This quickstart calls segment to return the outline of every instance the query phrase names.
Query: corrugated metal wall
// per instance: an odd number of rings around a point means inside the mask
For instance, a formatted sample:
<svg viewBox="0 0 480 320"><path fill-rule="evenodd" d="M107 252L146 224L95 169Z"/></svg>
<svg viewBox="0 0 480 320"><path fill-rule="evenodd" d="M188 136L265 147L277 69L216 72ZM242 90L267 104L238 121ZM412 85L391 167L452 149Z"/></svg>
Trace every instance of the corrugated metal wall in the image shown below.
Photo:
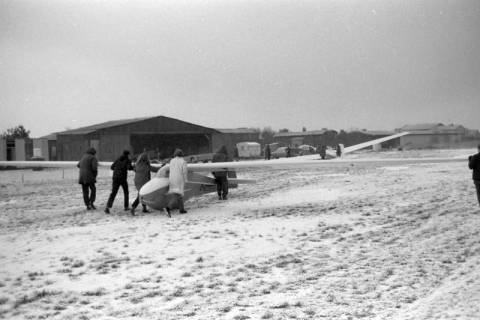
<svg viewBox="0 0 480 320"><path fill-rule="evenodd" d="M97 150L97 156L100 161L112 161L119 157L124 150L129 150L133 155L141 153L144 148L148 150L158 150L157 154L163 157L171 157L175 148L182 148L186 154L198 154L211 152L212 148L212 133L217 132L213 129L199 126L174 119L160 116L136 122L104 128L86 130L82 135L77 129L74 135L67 132L57 134L57 151L59 160L78 160L89 146L94 146Z"/></svg>

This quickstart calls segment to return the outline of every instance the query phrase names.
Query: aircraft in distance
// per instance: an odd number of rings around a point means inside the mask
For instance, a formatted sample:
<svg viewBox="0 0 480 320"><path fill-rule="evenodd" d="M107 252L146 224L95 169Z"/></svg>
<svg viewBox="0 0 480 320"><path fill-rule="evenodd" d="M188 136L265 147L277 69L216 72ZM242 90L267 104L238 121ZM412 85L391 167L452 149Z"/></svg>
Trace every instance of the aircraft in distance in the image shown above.
<svg viewBox="0 0 480 320"><path fill-rule="evenodd" d="M268 169L279 168L286 168L290 167L294 168L310 166L335 165L347 165L355 163L367 163L371 162L385 164L414 163L425 163L465 161L465 159L455 158L401 158L379 159L359 159L337 158L335 154L329 154L330 160L321 160L318 154L270 160L255 160L232 162L202 163L187 163L188 175L185 187L184 201L192 197L216 191L215 178L200 173L203 172L222 171L235 172L235 170L247 168L264 168ZM140 193L141 201L145 204L154 209L160 210L164 208L168 202L169 198L168 188L169 184L168 175L168 165L164 165L154 177L141 188ZM19 167L36 168L40 167L63 168L71 168L76 167L78 161L0 161L0 167ZM408 132L403 132L397 134L369 141L344 148L342 154L343 155L371 146L409 134ZM229 178L229 187L235 188L239 184L244 184L255 183L256 180ZM99 166L110 167L113 162L99 162ZM152 164L152 166L162 166L158 164Z"/></svg>

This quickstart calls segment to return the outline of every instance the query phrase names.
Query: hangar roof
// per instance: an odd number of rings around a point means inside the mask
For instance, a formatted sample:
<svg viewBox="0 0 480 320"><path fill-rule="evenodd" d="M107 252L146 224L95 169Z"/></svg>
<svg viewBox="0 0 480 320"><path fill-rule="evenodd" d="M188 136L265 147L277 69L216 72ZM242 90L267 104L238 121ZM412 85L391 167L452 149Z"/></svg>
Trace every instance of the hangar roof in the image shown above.
<svg viewBox="0 0 480 320"><path fill-rule="evenodd" d="M210 132L216 132L218 130L190 123L180 120L163 116L156 116L154 117L144 117L128 119L117 120L109 121L93 125L78 128L56 133L62 135L81 135L93 133L100 130L112 128L136 123L148 120L153 120L157 119L162 122L164 121L168 121L174 125L182 124L184 126L193 126L197 128L201 128Z"/></svg>
<svg viewBox="0 0 480 320"><path fill-rule="evenodd" d="M403 131L410 131L429 130L433 130L439 127L441 127L445 126L441 123L423 123L421 124L405 125L400 129Z"/></svg>
<svg viewBox="0 0 480 320"><path fill-rule="evenodd" d="M143 117L141 118L125 119L121 120L117 120L109 121L89 126L82 127L75 129L59 132L59 134L86 134L94 132L98 130L128 124L144 120L151 118L152 117Z"/></svg>

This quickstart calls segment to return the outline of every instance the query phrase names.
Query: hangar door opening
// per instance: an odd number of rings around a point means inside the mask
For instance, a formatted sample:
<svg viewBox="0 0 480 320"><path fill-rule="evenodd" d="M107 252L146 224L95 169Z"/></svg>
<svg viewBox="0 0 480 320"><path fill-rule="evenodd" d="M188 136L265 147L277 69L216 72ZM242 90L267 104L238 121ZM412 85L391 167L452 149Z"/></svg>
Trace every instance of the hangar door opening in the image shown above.
<svg viewBox="0 0 480 320"><path fill-rule="evenodd" d="M139 155L145 148L152 157L160 159L171 158L175 149L180 148L184 151L185 155L189 155L205 153L210 153L210 137L206 134L132 134L130 141L134 155Z"/></svg>

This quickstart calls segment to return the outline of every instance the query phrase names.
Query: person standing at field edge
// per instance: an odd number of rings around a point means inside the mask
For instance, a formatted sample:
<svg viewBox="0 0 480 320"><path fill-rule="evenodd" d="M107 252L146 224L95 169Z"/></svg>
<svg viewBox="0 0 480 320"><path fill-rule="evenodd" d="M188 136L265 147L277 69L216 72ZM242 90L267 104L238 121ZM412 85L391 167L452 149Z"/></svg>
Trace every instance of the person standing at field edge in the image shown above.
<svg viewBox="0 0 480 320"><path fill-rule="evenodd" d="M127 176L128 170L134 170L129 157L130 152L126 149L121 156L111 165L111 170L113 170L112 185L112 190L108 200L107 205L104 212L108 215L112 206L117 193L120 186L122 187L124 194L124 207L125 211L129 211L129 192L128 187Z"/></svg>
<svg viewBox="0 0 480 320"><path fill-rule="evenodd" d="M96 187L95 185L98 172L98 162L96 156L95 158L96 151L93 147L89 147L76 166L80 169L79 172L79 185L81 183L84 202L86 206L87 210L95 210L96 208L94 204L96 197Z"/></svg>
<svg viewBox="0 0 480 320"><path fill-rule="evenodd" d="M167 211L167 215L171 218L171 209L178 207L181 214L184 214L188 212L184 209L184 202L183 197L185 184L187 180L188 174L187 164L183 157L184 157L183 151L180 149L176 149L174 152L174 158L170 160L169 165L169 193L171 197L165 209Z"/></svg>
<svg viewBox="0 0 480 320"><path fill-rule="evenodd" d="M265 160L270 160L271 158L271 152L269 144L266 144L264 150L264 156Z"/></svg>
<svg viewBox="0 0 480 320"><path fill-rule="evenodd" d="M476 188L477 198L480 206L480 143L477 147L478 151L478 153L469 157L469 168L473 170L472 177L474 184Z"/></svg>
<svg viewBox="0 0 480 320"><path fill-rule="evenodd" d="M215 178L216 187L219 200L227 200L229 190L228 183L228 175L227 171L224 170L220 171L216 171L212 173ZM229 162L230 160L226 147L222 146L213 156L212 161L213 163L218 162Z"/></svg>

